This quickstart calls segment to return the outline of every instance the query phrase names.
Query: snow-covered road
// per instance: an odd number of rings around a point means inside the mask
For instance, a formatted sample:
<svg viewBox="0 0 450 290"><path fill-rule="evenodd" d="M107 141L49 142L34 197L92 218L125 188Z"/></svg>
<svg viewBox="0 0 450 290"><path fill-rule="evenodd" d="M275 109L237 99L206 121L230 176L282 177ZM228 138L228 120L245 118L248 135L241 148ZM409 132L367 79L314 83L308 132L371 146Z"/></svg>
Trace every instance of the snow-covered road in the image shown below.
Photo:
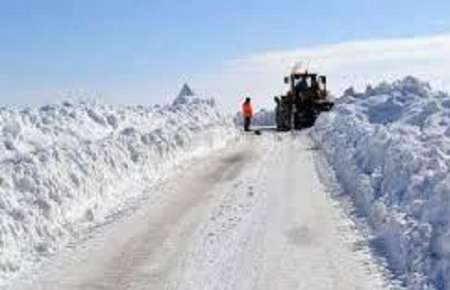
<svg viewBox="0 0 450 290"><path fill-rule="evenodd" d="M96 231L82 244L67 252L39 272L46 274L29 280L20 289L190 289L346 289L390 289L390 285L385 276L381 267L364 247L364 236L357 231L351 222L328 196L326 189L319 178L314 160L315 149L305 133L297 135L265 133L261 136L247 136L240 144L191 163L184 170L157 188L151 188L151 197L140 205L134 213L123 214L116 220Z"/></svg>

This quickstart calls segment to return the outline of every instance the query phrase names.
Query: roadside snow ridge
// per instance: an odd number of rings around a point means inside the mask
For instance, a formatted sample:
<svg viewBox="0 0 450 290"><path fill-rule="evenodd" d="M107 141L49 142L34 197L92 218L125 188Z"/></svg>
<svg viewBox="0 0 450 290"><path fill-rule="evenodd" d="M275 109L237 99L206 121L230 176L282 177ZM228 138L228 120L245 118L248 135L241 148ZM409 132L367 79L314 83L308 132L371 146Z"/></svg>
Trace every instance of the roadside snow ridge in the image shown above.
<svg viewBox="0 0 450 290"><path fill-rule="evenodd" d="M433 91L430 85L412 77L408 77L392 83L382 83L375 87L368 87L365 92L359 93L349 88L341 98L336 99L336 106L332 112L321 115L312 131L312 136L320 146L334 170L344 193L351 195L358 210L366 216L376 235L372 243L385 253L392 269L406 285L407 289L450 289L450 114L450 97L447 93Z"/></svg>
<svg viewBox="0 0 450 290"><path fill-rule="evenodd" d="M211 150L226 146L235 137L237 131L230 120L222 115L212 101L196 98L176 105L164 106L118 106L68 102L58 105L50 105L39 108L0 108L0 288L14 276L41 261L68 243L83 237L83 232L87 229L103 223L108 216L126 207L130 200L142 197L148 188L171 173L176 166L191 158L208 154Z"/></svg>

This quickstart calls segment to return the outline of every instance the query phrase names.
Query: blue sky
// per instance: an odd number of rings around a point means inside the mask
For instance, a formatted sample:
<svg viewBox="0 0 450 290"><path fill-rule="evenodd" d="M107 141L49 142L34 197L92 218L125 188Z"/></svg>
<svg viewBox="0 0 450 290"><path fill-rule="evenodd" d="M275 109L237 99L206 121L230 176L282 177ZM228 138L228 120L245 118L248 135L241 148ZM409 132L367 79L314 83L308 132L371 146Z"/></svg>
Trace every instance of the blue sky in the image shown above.
<svg viewBox="0 0 450 290"><path fill-rule="evenodd" d="M228 65L236 60L248 58L268 52L310 50L318 47L378 39L382 41L400 39L404 40L450 33L449 12L450 2L442 0L428 1L385 0L301 1L282 0L278 1L240 1L236 0L220 1L176 1L54 0L0 0L0 104L34 105L49 102L76 90L99 95L105 102L124 103L158 103L168 101L186 81L199 91L217 96L225 102L242 94L269 94L270 88L260 92L253 88L264 79L250 78L239 87L234 81L222 77L236 71L237 78L239 70L229 70ZM232 90L227 90L222 87L234 85Z"/></svg>

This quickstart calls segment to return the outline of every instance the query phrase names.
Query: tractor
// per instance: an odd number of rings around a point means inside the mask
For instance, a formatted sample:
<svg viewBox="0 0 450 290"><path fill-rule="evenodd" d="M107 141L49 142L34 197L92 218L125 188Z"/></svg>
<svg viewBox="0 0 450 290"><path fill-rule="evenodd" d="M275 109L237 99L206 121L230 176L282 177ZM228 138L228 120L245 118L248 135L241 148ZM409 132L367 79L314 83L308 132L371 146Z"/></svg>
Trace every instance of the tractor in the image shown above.
<svg viewBox="0 0 450 290"><path fill-rule="evenodd" d="M327 90L327 80L325 76L320 75L306 71L297 73L294 69L290 76L284 78L284 83L290 85L290 88L286 95L279 97L275 97L275 101L277 105L275 112L276 116L277 131L288 131L293 129L297 130L312 127L320 113L330 111L334 104L329 98Z"/></svg>

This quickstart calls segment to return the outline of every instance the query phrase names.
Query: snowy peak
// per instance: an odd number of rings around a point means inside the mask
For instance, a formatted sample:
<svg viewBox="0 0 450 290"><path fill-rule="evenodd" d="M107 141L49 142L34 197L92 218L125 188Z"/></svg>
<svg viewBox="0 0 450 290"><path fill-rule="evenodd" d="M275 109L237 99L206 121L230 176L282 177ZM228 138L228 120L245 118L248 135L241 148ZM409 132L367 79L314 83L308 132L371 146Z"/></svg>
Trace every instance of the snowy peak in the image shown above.
<svg viewBox="0 0 450 290"><path fill-rule="evenodd" d="M191 97L196 95L194 93L187 83L185 83L182 88L179 94L178 93L178 98L183 97Z"/></svg>
<svg viewBox="0 0 450 290"><path fill-rule="evenodd" d="M182 104L186 104L195 97L195 95L194 93L187 83L185 83L182 88L176 99L174 100L173 104L176 105Z"/></svg>

